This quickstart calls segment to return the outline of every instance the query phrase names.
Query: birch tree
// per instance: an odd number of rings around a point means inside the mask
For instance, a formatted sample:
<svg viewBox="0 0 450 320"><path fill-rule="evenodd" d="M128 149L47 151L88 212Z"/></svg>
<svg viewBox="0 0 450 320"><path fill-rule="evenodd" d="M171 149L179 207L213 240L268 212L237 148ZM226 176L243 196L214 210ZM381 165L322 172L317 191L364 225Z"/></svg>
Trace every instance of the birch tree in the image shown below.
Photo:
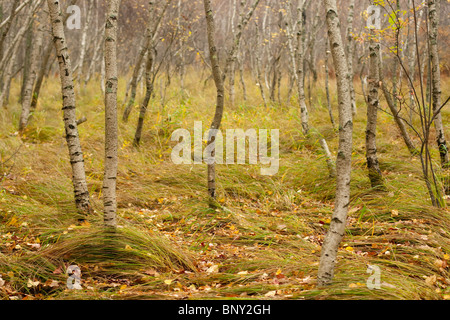
<svg viewBox="0 0 450 320"><path fill-rule="evenodd" d="M296 23L293 23L293 18L291 4L291 0L288 0L285 9L287 13L286 30L288 41L288 46L292 69L293 71L293 76L297 85L297 90L299 106L300 108L302 129L304 134L308 134L309 130L309 118L305 95L304 84L304 52L303 37L304 27L303 12L306 4L306 0L302 0L298 2ZM296 44L294 47L294 34L297 34Z"/></svg>
<svg viewBox="0 0 450 320"><path fill-rule="evenodd" d="M318 285L322 286L330 284L334 276L337 254L340 242L345 234L345 229L350 198L351 162L353 141L352 140L353 126L350 82L350 76L340 29L340 23L336 4L336 0L324 0L324 5L326 12L326 16L328 35L336 73L338 95L339 115L339 147L336 164L337 183L334 209L329 229L323 242L318 273Z"/></svg>
<svg viewBox="0 0 450 320"><path fill-rule="evenodd" d="M127 122L135 102L138 82L138 80L145 56L149 54L150 51L154 51L155 42L161 23L166 11L169 4L171 0L167 0L162 12L158 15L155 14L155 9L153 1L149 1L149 19L147 27L143 38L140 46L139 53L136 59L135 67L133 73L131 81L131 93L130 98L124 111L122 118L124 122ZM144 64L144 70L148 64L148 59L153 58L147 56L147 60Z"/></svg>
<svg viewBox="0 0 450 320"><path fill-rule="evenodd" d="M70 164L71 162L73 176L72 178L75 196L75 203L77 208L80 213L86 213L90 211L90 200L88 188L87 186L83 154L81 147L76 116L76 103L72 71L71 60L69 55L64 31L63 16L61 12L60 0L47 0L51 23L53 40L59 65L59 70L61 83L63 102L63 116L65 127L66 139L69 150Z"/></svg>
<svg viewBox="0 0 450 320"><path fill-rule="evenodd" d="M40 19L35 22L36 30L33 34L34 41L32 41L32 47L30 56L30 60L29 73L24 82L24 91L22 101L22 110L19 121L19 131L23 131L27 127L29 118L32 111L33 89L35 84L40 63L39 55L41 51L42 41L43 34L42 25L40 25Z"/></svg>
<svg viewBox="0 0 450 320"><path fill-rule="evenodd" d="M216 29L215 25L214 14L211 5L211 0L204 0L204 6L206 19L209 54L212 72L217 94L215 114L210 128L213 130L215 129L219 129L221 124L224 107L224 98L225 92L223 75L219 64L218 51L216 45L215 33ZM216 199L216 184L215 163L210 163L207 168L208 186L208 193L211 199ZM208 144L214 142L210 139L208 139ZM213 159L215 155L215 151L214 150L212 154Z"/></svg>
<svg viewBox="0 0 450 320"><path fill-rule="evenodd" d="M432 103L433 110L436 115L434 122L437 135L437 143L439 150L441 162L441 166L447 166L449 163L449 158L442 116L440 110L442 102L441 95L441 87L440 64L438 45L438 36L439 14L440 0L428 0L429 37L429 50L431 65L431 71Z"/></svg>
<svg viewBox="0 0 450 320"><path fill-rule="evenodd" d="M354 14L355 0L350 0L347 23L348 22L346 37L347 39L346 52L348 63L348 67L351 79L350 84L352 103L352 109L353 115L356 115L357 109L356 104L355 91L353 82L354 72L353 66L354 52L354 46L355 40L354 42L353 28Z"/></svg>
<svg viewBox="0 0 450 320"><path fill-rule="evenodd" d="M376 139L377 135L376 131L377 125L377 116L379 105L379 95L380 79L379 75L380 53L380 44L378 40L379 38L374 29L372 28L370 32L370 42L369 49L370 53L369 62L369 69L368 90L369 92L367 101L367 115L366 138L366 155L368 171L368 174L372 187L378 187L383 185L382 175L379 166L377 151Z"/></svg>
<svg viewBox="0 0 450 320"><path fill-rule="evenodd" d="M115 228L117 224L116 217L117 206L116 191L118 163L118 135L117 112L117 92L118 82L117 59L117 35L120 0L108 0L108 6L105 27L105 75L106 79L105 88L105 166L103 184L104 222L106 226Z"/></svg>

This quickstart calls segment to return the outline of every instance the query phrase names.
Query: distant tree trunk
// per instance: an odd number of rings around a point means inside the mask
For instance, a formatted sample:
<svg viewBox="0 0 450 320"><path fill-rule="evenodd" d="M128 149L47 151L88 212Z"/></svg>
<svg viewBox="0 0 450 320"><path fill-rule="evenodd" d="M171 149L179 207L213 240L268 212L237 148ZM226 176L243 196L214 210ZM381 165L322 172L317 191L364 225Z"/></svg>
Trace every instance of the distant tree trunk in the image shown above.
<svg viewBox="0 0 450 320"><path fill-rule="evenodd" d="M417 24L413 24L412 28L417 29L410 32L411 28L412 27L408 26L408 30L411 35L411 39L408 41L407 52L408 56L409 72L409 76L412 82L407 81L410 92L409 91L410 105L410 121L412 124L414 111L416 107L416 103L412 85L416 78L416 63L417 59L416 54L416 41L415 32L419 32L423 14L424 10L421 10L417 19ZM409 8L413 8L413 0L408 0Z"/></svg>
<svg viewBox="0 0 450 320"><path fill-rule="evenodd" d="M33 90L36 79L39 66L43 32L41 28L43 26L38 26L36 32L33 32L33 36L34 40L32 44L30 55L30 60L29 73L24 84L24 89L22 101L22 110L21 115L19 121L19 131L21 132L27 127L30 115L32 110L31 109L33 97ZM37 21L38 25L41 22L39 18Z"/></svg>
<svg viewBox="0 0 450 320"><path fill-rule="evenodd" d="M309 116L307 107L306 102L304 84L305 74L304 65L305 67L304 36L305 31L304 28L304 9L306 2L304 1L300 1L297 9L298 13L297 32L297 69L296 71L298 76L297 85L298 96L301 115L301 121L303 132L305 135L309 133Z"/></svg>
<svg viewBox="0 0 450 320"><path fill-rule="evenodd" d="M31 70L32 59L31 59L33 48L33 25L35 21L34 19L33 19L30 24L25 37L25 49L23 66L22 73L22 82L21 91L19 97L19 103L22 103L26 89L25 88L29 79L31 72L30 68Z"/></svg>
<svg viewBox="0 0 450 320"><path fill-rule="evenodd" d="M140 144L144 124L145 116L147 111L148 105L152 96L154 89L154 78L152 75L153 66L154 62L154 55L155 55L153 46L149 49L147 62L146 67L146 93L144 99L141 104L137 127L136 130L133 145L137 148Z"/></svg>
<svg viewBox="0 0 450 320"><path fill-rule="evenodd" d="M155 25L151 28L147 34L147 38L146 42L148 43L146 71L146 94L142 103L141 103L139 116L133 144L137 148L140 144L144 123L145 117L149 103L154 91L154 84L156 77L157 73L159 68L154 68L156 53L156 48L155 39L163 16L167 8L170 3L170 0L167 0L166 4Z"/></svg>
<svg viewBox="0 0 450 320"><path fill-rule="evenodd" d="M148 34L150 31L148 26L141 43L137 59L135 65L132 77L130 84L131 90L130 98L124 111L122 118L123 122L128 122L129 116L135 103L137 88L139 75L141 71L143 62L149 47L148 38ZM152 4L151 2L151 6L150 15L153 11Z"/></svg>
<svg viewBox="0 0 450 320"><path fill-rule="evenodd" d="M32 111L36 109L39 98L40 92L44 79L46 72L49 67L50 57L51 59L53 50L52 52L53 47L51 42L48 42L43 53L42 63L37 77L33 92L33 97L31 105L31 111ZM55 58L53 57L52 61Z"/></svg>
<svg viewBox="0 0 450 320"><path fill-rule="evenodd" d="M330 93L329 84L329 54L330 56L329 42L327 38L326 40L326 44L325 63L325 84L327 103L327 107L330 118L331 123L334 129L336 125L333 114L332 109Z"/></svg>
<svg viewBox="0 0 450 320"><path fill-rule="evenodd" d="M379 106L379 95L380 79L379 75L380 51L380 43L374 39L379 36L377 36L375 31L372 29L370 33L370 44L369 51L370 49L369 86L369 91L367 109L366 145L366 155L369 179L373 188L378 187L383 185L383 180L381 171L379 167L379 163L377 153L376 137L377 135L376 131L377 125L377 113Z"/></svg>
<svg viewBox="0 0 450 320"><path fill-rule="evenodd" d="M351 79L350 86L352 101L352 109L353 115L356 115L357 110L356 103L354 86L353 82L354 72L353 66L354 52L354 43L353 26L354 14L355 0L350 0L348 15L348 21L347 19L348 24L347 31L347 42L346 51L348 62L348 66Z"/></svg>
<svg viewBox="0 0 450 320"><path fill-rule="evenodd" d="M216 29L215 24L213 11L211 7L211 0L204 0L204 6L206 18L209 53L212 71L217 93L216 108L214 118L211 125L212 130L220 128L224 107L224 97L225 93L223 76L220 68L217 49L216 45L215 32ZM208 164L208 193L211 199L216 199L216 184L215 163L211 164ZM215 156L215 151L211 153L214 158ZM212 143L211 139L208 143Z"/></svg>
<svg viewBox="0 0 450 320"><path fill-rule="evenodd" d="M76 105L71 63L66 42L60 4L60 0L47 0L52 28L53 39L59 64L63 101L63 116L65 125L66 139L69 150L70 162L72 167L74 191L75 195L75 203L77 208L80 213L86 213L90 211L90 199L86 181L83 153L81 147L77 125L76 112Z"/></svg>
<svg viewBox="0 0 450 320"><path fill-rule="evenodd" d="M321 138L320 137L319 142L320 143L322 150L323 150L325 155L330 178L335 178L336 176L336 167L335 163L332 158L332 155L330 151L327 143L325 139Z"/></svg>
<svg viewBox="0 0 450 320"><path fill-rule="evenodd" d="M185 76L186 72L185 59L184 52L185 48L183 39L182 34L181 18L182 18L181 10L182 6L182 1L178 0L177 8L178 12L177 11L178 16L177 21L177 28L179 33L178 38L179 36L179 59L180 57L179 66L180 87L181 89L182 95L184 98L185 82Z"/></svg>
<svg viewBox="0 0 450 320"><path fill-rule="evenodd" d="M94 55L91 61L87 71L86 76L84 80L84 85L85 87L90 80L93 74L95 73L96 67L101 56L102 49L104 45L103 33L104 31L104 25L103 27L100 31L100 34L102 34L101 39L97 39L97 44L94 50Z"/></svg>
<svg viewBox="0 0 450 320"><path fill-rule="evenodd" d="M245 7L245 3L241 0L241 13L240 18L238 24L236 28L234 28L234 23L232 24L233 36L233 43L231 48L228 54L228 57L223 75L224 80L228 73L229 74L230 96L230 104L234 106L235 96L235 82L236 64L241 44L241 39L244 27L247 25L260 1L261 0L255 0L247 13L244 12ZM257 60L261 57L257 56Z"/></svg>
<svg viewBox="0 0 450 320"><path fill-rule="evenodd" d="M117 89L118 85L117 56L117 31L120 0L108 0L108 6L105 27L105 72L106 78L105 91L105 167L103 185L104 221L106 226L115 228L117 225L116 213L117 209L116 186L117 182L118 158L118 134L117 111Z"/></svg>
<svg viewBox="0 0 450 320"><path fill-rule="evenodd" d="M15 15L16 15L15 12L18 6L19 6L20 0L14 0L13 5L12 3L11 13L8 20L5 25L1 30L0 35L0 62L3 58L3 45L6 38L9 32Z"/></svg>
<svg viewBox="0 0 450 320"><path fill-rule="evenodd" d="M155 13L154 2L152 1L149 2L149 19L146 31L145 32L145 37L142 42L137 59L131 82L131 96L123 115L122 120L125 122L127 122L135 101L137 86L139 82L142 63L145 59L144 58L149 52L154 45L154 43L160 27L162 19L164 16L169 4L171 0L167 0L165 5L161 13L156 16Z"/></svg>
<svg viewBox="0 0 450 320"><path fill-rule="evenodd" d="M327 233L322 246L320 262L318 274L318 285L322 286L330 284L334 276L334 272L339 245L345 233L348 209L350 204L350 192L351 170L353 121L351 100L350 79L340 28L340 24L336 4L336 0L324 0L330 45L336 71L339 109L339 147L336 164L337 172L337 185L334 210L329 229Z"/></svg>
<svg viewBox="0 0 450 320"><path fill-rule="evenodd" d="M36 0L30 4L30 7L27 13L24 21L21 28L17 32L11 42L11 44L3 54L2 58L0 61L0 73L2 73L12 56L15 55L20 41L28 29L29 26L34 17L34 14L41 4L43 0ZM21 6L15 10L17 11Z"/></svg>
<svg viewBox="0 0 450 320"><path fill-rule="evenodd" d="M440 62L438 48L438 39L439 11L440 4L439 0L428 0L429 14L429 26L430 30L429 35L429 41L430 49L429 51L431 63L431 72L432 98L433 110L437 115L434 122L437 133L437 140L442 166L447 166L449 163L449 158L446 141L444 127L440 110L442 102L441 99L441 87Z"/></svg>
<svg viewBox="0 0 450 320"><path fill-rule="evenodd" d="M81 41L80 55L78 63L75 69L79 70L78 71L77 73L78 75L78 82L81 83L81 76L82 76L85 63L87 40L88 31L91 26L91 22L93 14L94 8L94 2L95 1L91 0L89 4L88 9L87 16L85 20L85 24L83 28L83 31Z"/></svg>
<svg viewBox="0 0 450 320"><path fill-rule="evenodd" d="M303 12L306 2L305 0L299 1L297 10L298 12L298 16L295 29L293 23L293 19L291 10L291 0L288 0L286 6L287 17L286 26L286 30L288 41L288 47L291 63L293 70L292 74L297 85L298 98L301 115L301 121L303 133L308 135L309 129L308 110L306 104L304 86L304 47L303 43L304 25ZM297 33L297 43L295 48L293 42L294 33Z"/></svg>
<svg viewBox="0 0 450 320"><path fill-rule="evenodd" d="M417 150L413 143L406 127L405 121L400 117L399 112L394 103L392 95L389 91L385 83L381 66L380 62L380 72L379 72L381 88L385 97L387 104L390 109L396 123L400 131L402 137L411 155L417 155ZM381 51L380 56L381 58Z"/></svg>
<svg viewBox="0 0 450 320"><path fill-rule="evenodd" d="M243 95L243 100L246 101L247 101L247 90L245 81L244 76L244 63L245 57L243 51L242 49L238 60L239 64L240 82L242 87Z"/></svg>
<svg viewBox="0 0 450 320"><path fill-rule="evenodd" d="M255 58L256 80L256 84L258 87L265 107L267 107L267 100L264 88L263 86L261 70L262 59L261 40L261 35L262 31L260 32L258 24L258 22L255 22L257 35L256 36L256 44L257 48L255 48Z"/></svg>
<svg viewBox="0 0 450 320"><path fill-rule="evenodd" d="M7 65L6 68L4 75L2 87L0 93L0 107L5 107L8 103L9 94L10 86L13 75L13 70L15 66L17 57L17 55L13 55Z"/></svg>

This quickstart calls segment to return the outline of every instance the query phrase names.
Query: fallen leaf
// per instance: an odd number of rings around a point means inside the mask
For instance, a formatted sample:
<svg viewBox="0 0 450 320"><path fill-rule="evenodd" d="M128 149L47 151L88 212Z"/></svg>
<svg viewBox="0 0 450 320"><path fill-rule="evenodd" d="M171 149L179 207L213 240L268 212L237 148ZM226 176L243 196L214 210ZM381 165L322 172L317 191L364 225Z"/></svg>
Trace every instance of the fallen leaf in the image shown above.
<svg viewBox="0 0 450 320"><path fill-rule="evenodd" d="M210 267L206 270L206 273L210 273L208 274L214 273L218 273L219 271L219 267L218 265L214 265Z"/></svg>
<svg viewBox="0 0 450 320"><path fill-rule="evenodd" d="M437 279L436 275L431 276L427 277L426 277L425 281L427 285L432 286L436 283Z"/></svg>
<svg viewBox="0 0 450 320"><path fill-rule="evenodd" d="M276 291L270 291L266 293L265 296L266 297L274 297L276 295Z"/></svg>
<svg viewBox="0 0 450 320"><path fill-rule="evenodd" d="M34 288L38 286L39 286L40 282L38 281L33 281L30 279L28 279L27 286L29 288Z"/></svg>

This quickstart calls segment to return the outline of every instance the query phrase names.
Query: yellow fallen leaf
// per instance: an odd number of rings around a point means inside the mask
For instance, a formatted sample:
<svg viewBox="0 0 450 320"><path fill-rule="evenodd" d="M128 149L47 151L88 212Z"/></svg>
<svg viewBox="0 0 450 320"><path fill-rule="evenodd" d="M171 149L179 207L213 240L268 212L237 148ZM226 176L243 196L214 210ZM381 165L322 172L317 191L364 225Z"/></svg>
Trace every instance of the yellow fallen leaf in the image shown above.
<svg viewBox="0 0 450 320"><path fill-rule="evenodd" d="M350 283L352 284L349 284L349 288L357 288L358 286L358 285L354 283Z"/></svg>
<svg viewBox="0 0 450 320"><path fill-rule="evenodd" d="M443 258L445 259L443 260L450 260L450 255L448 254L444 254Z"/></svg>
<svg viewBox="0 0 450 320"><path fill-rule="evenodd" d="M391 212L391 216L394 217L398 216L399 214L398 210L392 210Z"/></svg>
<svg viewBox="0 0 450 320"><path fill-rule="evenodd" d="M128 245L126 245L125 248L125 250L132 250L132 247Z"/></svg>
<svg viewBox="0 0 450 320"><path fill-rule="evenodd" d="M89 228L91 226L89 222L85 220L85 221L82 222L81 225L82 226L86 228Z"/></svg>
<svg viewBox="0 0 450 320"><path fill-rule="evenodd" d="M349 246L345 248L346 251L353 252L354 250L354 248L350 246Z"/></svg>
<svg viewBox="0 0 450 320"><path fill-rule="evenodd" d="M276 273L276 275L280 275L282 272L281 268L280 270L279 268Z"/></svg>
<svg viewBox="0 0 450 320"><path fill-rule="evenodd" d="M168 285L171 285L173 281L174 280L164 280L164 283Z"/></svg>
<svg viewBox="0 0 450 320"><path fill-rule="evenodd" d="M126 286L125 284L121 286L120 289L121 290L123 290L127 288L127 284Z"/></svg>
<svg viewBox="0 0 450 320"><path fill-rule="evenodd" d="M247 275L248 273L248 271L242 271L237 273L239 275Z"/></svg>

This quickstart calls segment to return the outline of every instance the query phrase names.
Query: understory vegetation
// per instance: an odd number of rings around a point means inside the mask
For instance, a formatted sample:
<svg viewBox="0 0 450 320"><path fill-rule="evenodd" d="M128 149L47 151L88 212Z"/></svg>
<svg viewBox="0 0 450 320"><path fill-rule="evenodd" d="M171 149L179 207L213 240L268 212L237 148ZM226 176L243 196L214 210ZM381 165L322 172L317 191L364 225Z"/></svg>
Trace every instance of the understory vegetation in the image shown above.
<svg viewBox="0 0 450 320"><path fill-rule="evenodd" d="M245 103L238 87L235 106L224 109L222 128L280 129L280 168L278 174L269 177L260 175L260 165L217 165L217 206L211 209L206 191L206 165L176 165L171 162L172 132L180 128L192 130L195 121L203 121L205 131L214 113L216 93L210 81L204 88L198 81L199 75L190 69L183 93L174 84L168 89L162 107L160 93L156 92L150 104L140 147L133 147L134 130L138 115L138 105L133 109L128 123L119 122L118 215L117 228L114 232L103 227L102 183L104 162L104 100L97 80L77 88L77 116L88 118L79 128L93 213L81 223L74 203L71 171L62 121L60 83L53 75L45 81L38 107L25 131L19 136L17 129L21 108L15 97L20 96L20 82L13 80L10 103L0 116L0 299L207 299L225 298L242 299L450 299L450 213L448 209L431 206L418 157L412 156L403 143L392 116L384 112L378 113L378 155L385 188L373 189L367 176L365 149L366 108L360 85L354 80L358 110L354 120L351 196L346 233L338 253L338 262L333 284L319 289L316 282L322 242L329 226L334 204L335 179L330 178L325 157L317 137L325 137L334 158L339 143L337 131L332 128L327 110L324 80L320 77L308 102L313 134L305 136L302 132L298 103L294 95L289 103L263 104L257 87L248 79L248 98ZM66 270L71 264L81 267L81 290L68 290ZM381 288L371 290L366 286L369 264L381 269ZM446 190L450 188L449 169L436 169L438 183ZM127 78L119 78L119 112L122 112ZM332 106L337 119L336 87L331 86ZM450 81L443 78L443 92L450 92ZM444 124L448 124L450 115L444 107L442 114ZM439 151L434 149L432 154L439 168ZM141 87L136 101L140 101L145 93ZM287 94L287 83L282 83L283 96ZM386 102L382 99L380 109L387 109Z"/></svg>

